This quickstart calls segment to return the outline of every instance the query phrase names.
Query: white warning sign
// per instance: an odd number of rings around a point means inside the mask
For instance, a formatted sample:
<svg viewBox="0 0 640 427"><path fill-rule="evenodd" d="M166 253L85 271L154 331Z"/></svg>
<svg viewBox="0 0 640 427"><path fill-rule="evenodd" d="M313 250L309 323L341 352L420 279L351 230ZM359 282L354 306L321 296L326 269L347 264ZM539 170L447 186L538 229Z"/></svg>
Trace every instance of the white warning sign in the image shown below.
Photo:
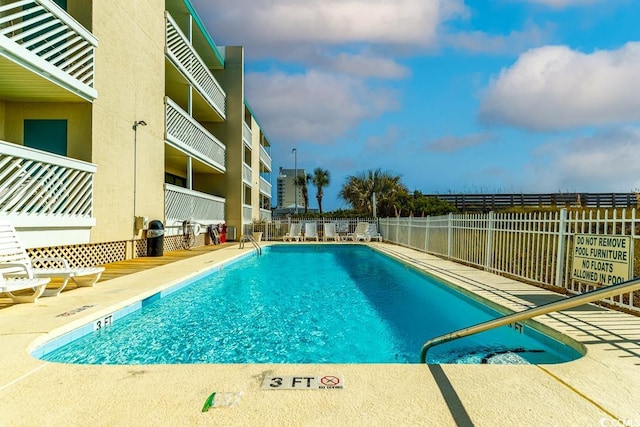
<svg viewBox="0 0 640 427"><path fill-rule="evenodd" d="M576 234L573 255L572 278L579 281L605 285L611 285L624 282L632 278L633 264L633 244L630 236L608 235L610 236L582 234Z"/></svg>

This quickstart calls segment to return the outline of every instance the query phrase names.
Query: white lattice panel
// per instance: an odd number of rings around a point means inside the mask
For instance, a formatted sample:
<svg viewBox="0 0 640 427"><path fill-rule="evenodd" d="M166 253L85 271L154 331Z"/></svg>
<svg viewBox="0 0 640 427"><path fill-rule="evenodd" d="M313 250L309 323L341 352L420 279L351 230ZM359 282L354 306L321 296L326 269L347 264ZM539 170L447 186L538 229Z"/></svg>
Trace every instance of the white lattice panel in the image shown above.
<svg viewBox="0 0 640 427"><path fill-rule="evenodd" d="M9 216L24 215L53 215L60 217L90 218L92 214L93 200L93 178L96 167L88 163L55 157L35 150L22 147L15 144L0 143L0 214Z"/></svg>
<svg viewBox="0 0 640 427"><path fill-rule="evenodd" d="M226 95L218 83L200 57L188 42L187 39L170 15L166 12L166 31L167 51L168 55L189 77L192 83L218 112L224 117L226 113L225 105Z"/></svg>
<svg viewBox="0 0 640 427"><path fill-rule="evenodd" d="M212 165L224 170L226 148L222 143L204 128L192 119L179 106L169 99L166 99L166 106L167 138L172 142L183 145L196 152L202 159L207 160Z"/></svg>
<svg viewBox="0 0 640 427"><path fill-rule="evenodd" d="M52 1L28 0L12 1L0 6L0 37L5 37L11 42L27 51L36 58L36 62L41 61L48 66L60 71L82 84L92 88L94 83L94 51L97 44L95 37L71 18L65 11L61 9Z"/></svg>

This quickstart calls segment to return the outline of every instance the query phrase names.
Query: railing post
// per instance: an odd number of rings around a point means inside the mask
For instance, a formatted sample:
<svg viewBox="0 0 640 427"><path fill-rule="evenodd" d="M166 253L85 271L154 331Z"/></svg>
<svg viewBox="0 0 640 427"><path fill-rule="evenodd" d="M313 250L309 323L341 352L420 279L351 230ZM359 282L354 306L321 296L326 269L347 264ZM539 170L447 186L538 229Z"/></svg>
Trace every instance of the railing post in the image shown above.
<svg viewBox="0 0 640 427"><path fill-rule="evenodd" d="M556 248L557 251L556 256L556 269L555 286L564 287L563 282L564 267L565 251L566 242L565 241L566 233L567 213L567 209L563 207L560 212L558 235L558 242Z"/></svg>
<svg viewBox="0 0 640 427"><path fill-rule="evenodd" d="M400 219L397 215L396 217L396 232L395 243L398 244L399 244L399 235Z"/></svg>
<svg viewBox="0 0 640 427"><path fill-rule="evenodd" d="M412 222L412 216L410 215L408 219L407 241L407 247L411 248L411 240Z"/></svg>
<svg viewBox="0 0 640 427"><path fill-rule="evenodd" d="M492 267L493 251L494 229L495 214L494 211L490 211L488 215L487 232L486 248L485 259L485 270L491 271Z"/></svg>
<svg viewBox="0 0 640 427"><path fill-rule="evenodd" d="M427 216L426 218L425 229L425 252L428 252L429 234L430 216Z"/></svg>
<svg viewBox="0 0 640 427"><path fill-rule="evenodd" d="M449 259L450 259L452 255L453 237L453 213L449 213L448 218L448 234L447 251L447 255Z"/></svg>

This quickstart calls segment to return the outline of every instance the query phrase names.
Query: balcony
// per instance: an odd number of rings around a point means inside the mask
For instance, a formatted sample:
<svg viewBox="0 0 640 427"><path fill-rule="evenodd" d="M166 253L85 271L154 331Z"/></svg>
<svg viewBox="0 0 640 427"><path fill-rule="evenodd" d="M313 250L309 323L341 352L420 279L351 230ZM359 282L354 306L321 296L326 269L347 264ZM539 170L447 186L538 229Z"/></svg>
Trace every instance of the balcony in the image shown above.
<svg viewBox="0 0 640 427"><path fill-rule="evenodd" d="M15 227L23 232L25 243L28 247L88 243L90 228L95 225L95 220L92 216L93 204L93 179L97 169L96 165L6 142L0 140L0 217L8 217Z"/></svg>
<svg viewBox="0 0 640 427"><path fill-rule="evenodd" d="M270 156L264 147L264 146L260 145L260 149L259 156L260 160L263 164L267 170L271 171L272 169L272 160Z"/></svg>
<svg viewBox="0 0 640 427"><path fill-rule="evenodd" d="M252 217L253 209L251 205L243 204L242 210L243 214L243 223L251 223L252 221Z"/></svg>
<svg viewBox="0 0 640 427"><path fill-rule="evenodd" d="M265 179L261 176L259 182L260 188L260 192L266 195L270 198L271 197L272 185Z"/></svg>
<svg viewBox="0 0 640 427"><path fill-rule="evenodd" d="M165 184L165 219L167 228L170 234L178 234L179 228L184 220L189 220L197 222L201 224L210 224L224 222L225 204L226 200L223 198L199 192L168 184Z"/></svg>
<svg viewBox="0 0 640 427"><path fill-rule="evenodd" d="M98 42L94 36L51 0L18 0L1 2L0 9L0 75L7 78L12 84L0 86L0 98L19 101L60 101L77 102L79 98L92 102L97 96L97 92L94 88L94 52Z"/></svg>
<svg viewBox="0 0 640 427"><path fill-rule="evenodd" d="M252 132L250 128L247 124L247 123L243 121L243 141L249 150L252 150Z"/></svg>
<svg viewBox="0 0 640 427"><path fill-rule="evenodd" d="M166 140L170 142L174 147L184 152L221 172L225 172L225 160L226 148L219 140L203 127L174 102L170 98L165 98L166 122Z"/></svg>
<svg viewBox="0 0 640 427"><path fill-rule="evenodd" d="M166 17L166 55L180 72L197 91L204 100L223 120L226 116L226 95L218 83L187 38L180 29L169 13L165 13Z"/></svg>
<svg viewBox="0 0 640 427"><path fill-rule="evenodd" d="M263 209L261 207L260 212L260 220L265 221L271 221L272 219L272 214L271 210Z"/></svg>
<svg viewBox="0 0 640 427"><path fill-rule="evenodd" d="M243 163L243 180L246 185L251 186L252 186L252 170L247 164Z"/></svg>

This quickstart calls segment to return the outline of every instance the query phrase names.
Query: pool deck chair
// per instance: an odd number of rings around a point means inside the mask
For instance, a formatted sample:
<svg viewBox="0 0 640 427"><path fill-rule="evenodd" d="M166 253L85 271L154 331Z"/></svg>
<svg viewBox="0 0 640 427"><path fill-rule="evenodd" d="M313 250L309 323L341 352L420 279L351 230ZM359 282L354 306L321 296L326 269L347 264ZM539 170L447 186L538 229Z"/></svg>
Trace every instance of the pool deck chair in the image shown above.
<svg viewBox="0 0 640 427"><path fill-rule="evenodd" d="M380 232L379 232L376 224L374 223L375 224L370 224L368 230L366 234L368 238L367 240L378 240L376 241L381 242L383 241L383 237Z"/></svg>
<svg viewBox="0 0 640 427"><path fill-rule="evenodd" d="M0 293L6 293L11 298L14 303L35 303L45 290L50 280L49 278L4 278L0 271ZM13 292L19 291L31 289L33 293L29 295L14 295Z"/></svg>
<svg viewBox="0 0 640 427"><path fill-rule="evenodd" d="M360 241L369 241L371 237L367 234L369 223L365 222L358 222L356 228L353 233L348 233L345 240Z"/></svg>
<svg viewBox="0 0 640 427"><path fill-rule="evenodd" d="M336 230L336 224L334 223L324 223L323 226L323 241L327 241L331 239L335 240L336 242L340 242L340 237Z"/></svg>
<svg viewBox="0 0 640 427"><path fill-rule="evenodd" d="M319 241L319 237L317 231L317 223L315 222L309 222L305 223L305 231L303 240L312 239L316 239L314 240Z"/></svg>
<svg viewBox="0 0 640 427"><path fill-rule="evenodd" d="M105 267L91 267L71 268L66 259L55 257L38 258L30 259L19 239L15 229L10 222L0 220L0 271L7 277L49 278L60 278L63 282L61 286L57 288L44 290L42 296L55 296L59 295L71 279L80 287L92 287L99 279ZM35 268L32 262L40 263L48 268Z"/></svg>
<svg viewBox="0 0 640 427"><path fill-rule="evenodd" d="M301 224L299 223L292 223L289 232L283 236L283 241L300 241L301 237Z"/></svg>

